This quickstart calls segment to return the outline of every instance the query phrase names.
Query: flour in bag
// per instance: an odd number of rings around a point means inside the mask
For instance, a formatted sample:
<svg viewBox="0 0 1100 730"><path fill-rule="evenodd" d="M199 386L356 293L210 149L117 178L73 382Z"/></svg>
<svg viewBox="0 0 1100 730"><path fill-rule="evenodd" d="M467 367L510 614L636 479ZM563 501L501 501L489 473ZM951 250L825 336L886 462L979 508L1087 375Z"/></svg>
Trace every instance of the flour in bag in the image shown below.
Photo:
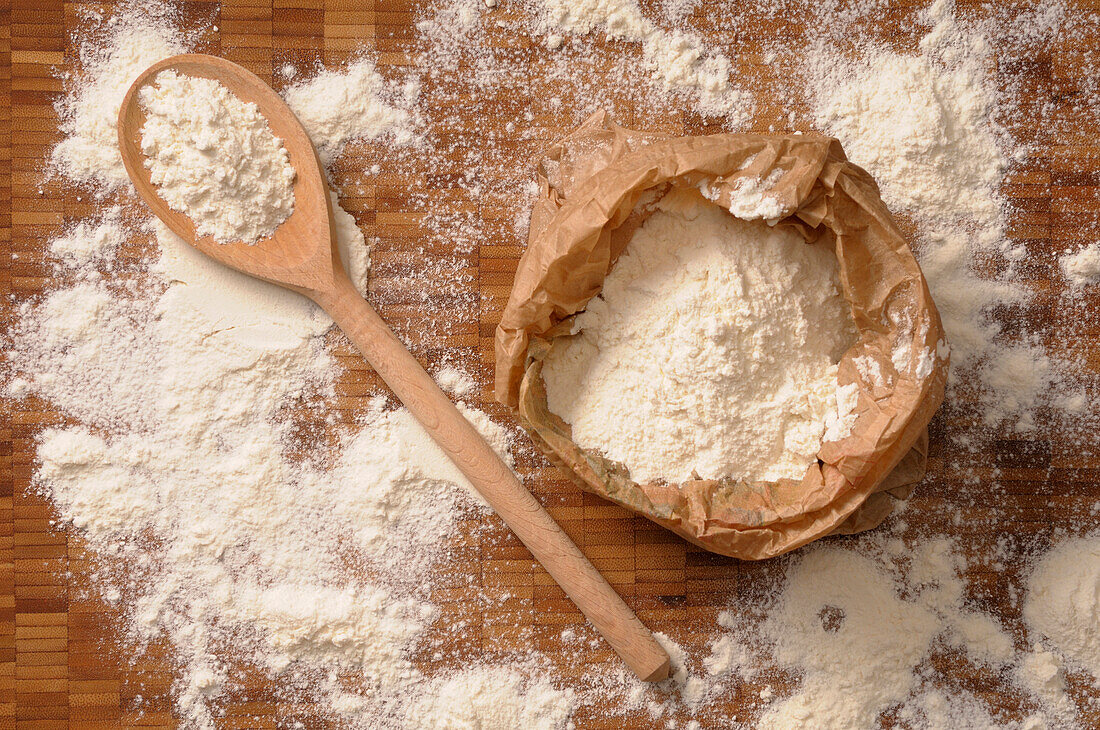
<svg viewBox="0 0 1100 730"><path fill-rule="evenodd" d="M550 409L572 425L573 440L627 466L634 481L684 481L694 477L763 480L801 477L826 436L842 438L852 429L852 398L838 398L845 412L838 412L837 361L855 338L847 301L840 295L835 256L826 248L807 245L797 234L734 218L716 206L666 198L635 235L605 281L603 291L575 321L577 336L552 349L543 369Z"/></svg>

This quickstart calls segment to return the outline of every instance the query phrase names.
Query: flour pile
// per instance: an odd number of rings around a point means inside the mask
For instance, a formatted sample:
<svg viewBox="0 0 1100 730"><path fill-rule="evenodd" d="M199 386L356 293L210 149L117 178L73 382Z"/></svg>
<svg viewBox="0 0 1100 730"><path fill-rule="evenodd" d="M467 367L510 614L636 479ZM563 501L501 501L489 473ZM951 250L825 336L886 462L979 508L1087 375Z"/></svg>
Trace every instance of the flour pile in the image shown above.
<svg viewBox="0 0 1100 730"><path fill-rule="evenodd" d="M398 100L404 104L400 106L385 101L393 93L369 60L359 59L342 71L323 69L313 77L285 89L282 96L316 143L323 162L329 164L340 155L348 144L354 141L389 136L398 145L417 144L412 115L405 107L416 100L419 91L417 81L411 80L405 84Z"/></svg>
<svg viewBox="0 0 1100 730"><path fill-rule="evenodd" d="M543 728L550 729L568 727L574 704L573 693L556 689L546 679L530 680L512 668L482 667L471 668L436 683L420 703L411 706L406 719L406 727L422 730L453 730L459 728Z"/></svg>
<svg viewBox="0 0 1100 730"><path fill-rule="evenodd" d="M255 103L243 102L216 80L184 76L170 70L161 72L137 94L146 118L141 130L141 146L152 182L170 207L191 217L198 236L211 236L219 243L238 241L250 244L272 235L277 227L292 214L294 206L293 182L296 175L281 140L275 137Z"/></svg>
<svg viewBox="0 0 1100 730"><path fill-rule="evenodd" d="M941 540L928 543L903 556L912 560L905 571L899 568L903 554L882 550L877 554L827 548L813 550L790 569L775 611L769 614L762 630L773 640L779 664L805 672L797 693L774 704L761 718L762 728L814 726L850 729L872 727L881 713L925 691L916 669L933 650L934 638L959 646L977 660L1002 666L1013 659L1012 640L992 618L964 609L958 558L949 542ZM912 597L906 600L898 594L903 591Z"/></svg>
<svg viewBox="0 0 1100 730"><path fill-rule="evenodd" d="M851 432L850 399L845 399L845 413L838 413L837 362L856 337L847 302L840 294L836 259L831 249L809 245L797 234L737 219L695 197L677 198L669 194L635 234L606 279L602 291L574 321L576 335L551 351L542 369L550 409L572 426L573 440L627 466L634 481L733 478L753 481L801 478L815 457L829 426L834 440Z"/></svg>
<svg viewBox="0 0 1100 730"><path fill-rule="evenodd" d="M996 221L1001 209L996 192L1008 163L998 145L997 129L988 123L995 102L977 80L982 78L992 49L980 38L964 37L942 3L928 13L928 19L937 23L921 41L921 55L908 55L870 48L861 60L851 60L826 47L817 51L833 62L809 70L813 81L815 118L830 132L840 138L849 157L870 169L881 184L884 199L893 209L927 216L977 218L985 222ZM949 48L958 52L951 64L942 57Z"/></svg>
<svg viewBox="0 0 1100 730"><path fill-rule="evenodd" d="M1072 667L1089 673L1096 682L1100 682L1100 539L1084 537L1065 540L1040 558L1029 579L1027 600L1024 605L1023 614L1030 628L1047 642Z"/></svg>
<svg viewBox="0 0 1100 730"><path fill-rule="evenodd" d="M188 50L189 38L178 32L160 32L165 22L157 17L169 14L168 8L151 5L139 12L121 13L108 21L112 27L100 29L110 35L110 43L80 43L81 68L71 93L61 96L57 104L61 119L60 130L65 136L52 150L51 163L75 182L96 185L100 191L113 191L129 183L118 147L117 119L124 96L137 75L155 62Z"/></svg>

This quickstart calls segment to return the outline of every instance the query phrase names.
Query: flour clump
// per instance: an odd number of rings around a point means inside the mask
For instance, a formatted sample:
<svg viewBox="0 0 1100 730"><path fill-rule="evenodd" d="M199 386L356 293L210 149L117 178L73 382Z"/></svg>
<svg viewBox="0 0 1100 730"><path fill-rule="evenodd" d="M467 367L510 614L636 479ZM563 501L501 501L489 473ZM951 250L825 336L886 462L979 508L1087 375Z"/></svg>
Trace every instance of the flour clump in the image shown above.
<svg viewBox="0 0 1100 730"><path fill-rule="evenodd" d="M410 144L415 141L411 115L405 109L389 104L383 96L387 85L370 61L360 59L342 71L323 70L314 77L289 87L282 92L286 101L316 144L322 161L327 164L342 153L346 145L352 141L389 136L398 144ZM416 90L414 85L405 89L405 97L414 97Z"/></svg>
<svg viewBox="0 0 1100 730"><path fill-rule="evenodd" d="M1023 616L1030 628L1044 638L1074 667L1088 672L1100 682L1100 537L1070 539L1056 546L1040 559L1028 580L1028 595L1023 608Z"/></svg>
<svg viewBox="0 0 1100 730"><path fill-rule="evenodd" d="M1063 255L1059 260L1062 271L1066 279L1074 289L1100 283L1100 243L1094 243L1075 252Z"/></svg>
<svg viewBox="0 0 1100 730"><path fill-rule="evenodd" d="M213 236L220 244L235 241L253 243L272 234L292 213L294 172L282 141L274 136L255 104L240 100L216 80L182 76L171 70L159 73L153 84L140 90L139 100L147 115L140 142L153 183L170 207L192 218L197 236Z"/></svg>
<svg viewBox="0 0 1100 730"><path fill-rule="evenodd" d="M816 454L827 431L834 440L849 435L855 399L841 398L846 412L838 412L837 362L854 340L854 327L846 300L840 295L835 255L827 247L806 244L795 232L739 220L691 195L667 195L635 235L605 281L602 292L574 322L576 335L550 351L543 370L550 409L571 425L574 442L625 465L635 481L735 478L749 480L800 479Z"/></svg>

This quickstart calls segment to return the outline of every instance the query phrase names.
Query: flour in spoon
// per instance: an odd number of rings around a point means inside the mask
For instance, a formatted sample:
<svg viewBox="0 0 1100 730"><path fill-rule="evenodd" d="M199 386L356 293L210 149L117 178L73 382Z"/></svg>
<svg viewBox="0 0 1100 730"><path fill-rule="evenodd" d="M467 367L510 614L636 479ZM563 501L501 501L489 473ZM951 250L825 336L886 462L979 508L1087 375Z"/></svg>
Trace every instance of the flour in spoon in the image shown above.
<svg viewBox="0 0 1100 730"><path fill-rule="evenodd" d="M293 185L295 174L281 140L274 135L254 103L242 101L216 80L181 75L171 70L159 73L152 84L142 89L138 97L147 117L142 129L141 144L153 182L170 207L191 217L197 234L213 236L220 244L239 240L250 244L269 236L294 211Z"/></svg>

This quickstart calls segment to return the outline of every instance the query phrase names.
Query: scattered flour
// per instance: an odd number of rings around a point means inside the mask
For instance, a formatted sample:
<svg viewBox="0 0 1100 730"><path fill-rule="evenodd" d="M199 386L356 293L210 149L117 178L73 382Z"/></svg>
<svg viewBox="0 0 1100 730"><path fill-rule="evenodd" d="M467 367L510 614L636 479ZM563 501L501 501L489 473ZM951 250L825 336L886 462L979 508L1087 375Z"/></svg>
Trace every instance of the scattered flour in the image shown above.
<svg viewBox="0 0 1100 730"><path fill-rule="evenodd" d="M714 676L720 676L732 674L746 681L754 678L759 670L755 653L751 648L745 645L736 634L730 633L721 635L711 641L709 649L710 653L704 660L704 666L708 674Z"/></svg>
<svg viewBox="0 0 1100 730"><path fill-rule="evenodd" d="M898 598L892 577L871 559L851 552L820 548L803 557L789 573L776 610L768 618L764 630L775 640L775 658L780 664L801 670L805 674L799 692L770 708L761 719L760 728L829 727L838 730L856 730L873 726L881 712L905 699L918 682L912 669L922 660L939 628L936 617L928 608Z"/></svg>
<svg viewBox="0 0 1100 730"><path fill-rule="evenodd" d="M457 397L464 397L469 396L477 390L477 381L468 373L451 364L446 364L435 371L433 376L441 389Z"/></svg>
<svg viewBox="0 0 1100 730"><path fill-rule="evenodd" d="M7 395L43 397L74 423L45 428L38 436L36 484L102 560L95 580L106 599L126 607L127 631L138 647L165 638L174 648L178 675L173 695L182 720L191 727L213 727L220 702L235 685L231 660L242 657L295 693L310 687L320 706L349 722L376 708L378 696L408 696L414 686L428 702L434 689L409 658L439 611L424 598L425 575L442 554L462 512L481 509L472 489L405 410L389 410L379 398L363 409L359 425L339 438L334 459L292 457L296 430L307 425L285 411L288 405L318 396L332 399L337 364L321 339L332 325L327 316L303 297L216 265L155 222L129 223L117 206L96 218L78 221L48 244L62 280L37 300L22 302L6 355ZM170 27L128 26L84 50L93 59L88 76L62 107L80 122L53 154L60 168L77 181L119 187L125 182L115 148L114 114L130 81L150 63L186 47ZM370 250L351 216L334 204L337 240L343 262L360 290L365 292ZM117 253L152 236L152 251L142 287L114 287L98 273L118 265ZM508 685L493 689L499 712L521 709L532 721L569 716L569 703L533 684L552 704L527 708L533 694L514 695ZM479 411L463 406L466 414L508 461L509 434ZM153 103L179 113L174 93L195 91L186 81L168 78ZM364 679L368 691L348 692L337 673L352 671Z"/></svg>
<svg viewBox="0 0 1100 730"><path fill-rule="evenodd" d="M993 718L981 701L973 694L964 690L949 693L938 689L923 692L903 706L898 713L899 719L906 723L902 726L932 730L947 730L956 728L970 730L1006 730L1006 726Z"/></svg>
<svg viewBox="0 0 1100 730"><path fill-rule="evenodd" d="M881 185L885 201L894 208L918 213L989 219L1000 212L996 192L1007 164L988 121L993 102L974 80L987 54L980 52L968 56L965 68L943 68L929 55L906 56L887 52L875 54L855 65L834 58L834 63L815 67L816 102L815 113L819 122L841 140L849 157L872 172ZM968 161L966 165L957 164L960 158Z"/></svg>
<svg viewBox="0 0 1100 730"><path fill-rule="evenodd" d="M546 678L531 680L512 669L488 665L471 667L441 681L436 681L418 704L411 705L405 720L405 726L411 730L502 730L523 728L527 730L565 730L571 726L570 719L574 704L573 691L556 689Z"/></svg>
<svg viewBox="0 0 1100 730"><path fill-rule="evenodd" d="M911 704L905 701L925 686L917 670L939 638L962 649L975 660L1001 666L1015 660L1012 640L994 619L965 608L960 563L951 541L939 539L926 542L912 552L901 551L909 561L908 570L900 570L899 561L874 551L820 546L802 557L787 571L785 584L761 631L774 643L774 655L779 664L802 673L802 682L797 692L766 709L760 720L760 728L819 727L853 730L877 726L878 715L905 702L905 713L930 718L926 728L953 727L937 723L935 717L988 714L980 707L957 697L944 698L936 689Z"/></svg>
<svg viewBox="0 0 1100 730"><path fill-rule="evenodd" d="M218 243L237 241L252 243L273 234L276 228L292 214L294 205L293 182L296 175L281 140L276 137L254 103L242 101L216 80L179 75L170 70L161 72L137 95L147 117L141 131L141 145L153 183L170 207L191 217L199 236L213 236Z"/></svg>
<svg viewBox="0 0 1100 730"><path fill-rule="evenodd" d="M100 273L134 263L117 253L147 236L142 224L124 211L72 220L48 245L59 277L39 301L18 304L20 322L11 333L9 395L45 397L73 419L40 432L37 482L106 561L97 579L105 600L123 608L137 644L162 635L176 645L180 671L176 694L186 724L213 725L222 693L234 688L237 660L273 674L272 690L296 705L308 697L351 726L459 725L519 717L534 727L567 727L569 712L590 703L638 722L697 730L701 724L752 727L762 711L774 724L811 704L806 692L823 691L822 726L871 713L898 694L883 679L912 688L896 710L896 724L914 729L1075 727L1059 711L1090 660L1088 595L1065 589L1055 569L1036 568L1024 603L1030 649L1016 654L998 619L967 610L956 558L940 544L918 552L902 544L888 554L826 548L827 556L791 567L764 637L753 627L768 598L737 596L700 658L674 645L678 671L667 687L648 688L630 680L617 664L596 663L569 692L528 666L477 664L466 670L423 673L414 652L442 626L426 590L456 511L477 510L404 413L372 401L323 458L299 461L297 432L324 437L281 411L329 390L335 365L320 338L330 326L323 314L298 297L214 267L161 230L153 246L161 252L141 291L101 281ZM433 249L473 252L500 221L455 210L455 196L501 212L522 238L531 197L525 167L533 148L598 108L612 108L624 123L643 112L662 125L698 114L724 117L731 130L747 118L751 100L724 64L740 57L745 30L731 6L671 0L653 12L678 27L663 31L627 2L585 3L561 17L562 3L539 4L528 17L480 0L453 0L417 30L414 83L391 89L365 58L341 70L323 70L312 85L305 67L282 72L297 84L286 92L328 163L351 138L422 145L415 129L433 135L427 155L387 155L386 172L409 179L408 206L424 212L423 307L435 306L429 285L457 282L464 260L436 255ZM1005 68L1046 56L1033 39L1057 35L1067 9L1055 1L997 23L1020 39L1017 59L995 48L988 30L956 21L950 3L939 2L922 17L927 36L914 56L866 43L864 32L818 45L806 58L831 74L811 73L816 124L841 136L852 159L873 171L894 211L917 222L916 246L953 345L953 391L967 382L980 390L979 422L1025 426L1062 368L1045 353L1038 327L1019 335L992 312L1019 313L1031 296L1015 272L1027 251L1007 242L1004 212L995 192L1010 162L1033 154L1029 142L1008 140L992 120L1021 103L1018 89L1003 90ZM75 38L81 69L58 102L64 140L52 151L52 169L98 194L127 188L113 125L129 81L151 62L189 48L184 36L154 18L155 3ZM1053 716L993 722L984 704L1004 689L970 695L926 657L953 646L1004 687L1030 689ZM837 642L826 639L824 657L805 648L816 634L846 631L847 605L872 637L853 641L855 661L836 667ZM453 135L449 114L460 105L470 113L510 115L505 143L493 134ZM877 16L878 0L805 5L806 11L830 14L827 30ZM765 639L788 626L806 631L783 639L783 668L800 677L793 694L769 677L775 663ZM762 58L780 72L806 48L801 31L792 55L780 23ZM949 522L974 491L995 510L998 492L983 479L980 489L943 492ZM1088 585L1091 541L1075 546L1086 559L1048 559ZM438 160L453 162L454 196L417 181L439 175ZM340 233L347 258L365 280L368 248ZM579 626L568 631L579 663L600 643ZM730 40L715 47L687 26L695 13ZM750 706L733 719L715 712L735 690ZM950 448L943 448L946 474L976 482ZM854 692L845 700L824 684L823 666ZM466 414L503 446L505 434L472 409ZM916 615L917 641L890 620L898 616ZM239 517L227 532L216 521L194 520L195 513ZM746 7L745 15L803 5L785 1ZM1071 93L1086 109L1100 98L1086 86ZM281 512L281 530L269 531L263 506ZM522 47L532 31L558 50ZM865 381L893 377L855 363ZM874 123L831 116L845 106ZM689 699L703 723L679 718ZM815 574L835 575L847 594L818 580ZM210 383L200 388L186 368L194 364ZM208 347L226 362L216 368L203 360ZM182 470L179 488L164 476L174 466ZM1049 119L1025 112L1028 130ZM937 170L947 174L942 185L925 186ZM837 53L856 44L856 64ZM212 449L194 459L194 438ZM1084 607L1052 618L1048 608ZM913 95L899 102L889 83ZM917 369L927 352L904 358ZM166 352L180 346L193 364ZM193 341L171 328L196 328ZM624 44L641 44L643 63ZM376 529L383 516L401 528ZM147 534L177 540L149 545ZM366 691L353 676L376 679ZM458 318L445 307L439 325ZM240 479L243 495L224 486ZM984 11L967 6L967 22ZM760 91L780 100L784 89ZM883 666L882 676L857 670Z"/></svg>
<svg viewBox="0 0 1100 730"><path fill-rule="evenodd" d="M362 553L361 566L394 576L392 585L419 584L452 531L463 504L476 509L471 487L405 410L384 410L380 401L368 410L357 432L346 437L333 466L294 463L285 453L293 423L279 415L282 406L310 391L327 392L335 364L318 340L332 322L303 298L215 265L159 226L160 259L151 272L169 285L152 301L119 294L94 281L57 289L37 304L27 303L10 360L28 388L87 425L46 429L39 438L37 483L97 552L121 557L133 570L102 577L132 605L132 633L142 642L165 636L181 656L177 701L187 720L202 727L212 723L211 705L232 685L222 654L243 651L274 676L289 671L314 677L321 695L335 696L338 687L326 678L329 666L351 668L389 691L420 678L404 653L433 620L437 610L420 599L400 597L393 588L355 578L342 558L350 545ZM507 449L508 434L475 410L464 410L495 447ZM344 248L365 246L349 215L338 210L337 231ZM98 247L94 229L86 240ZM71 234L67 249L79 246Z"/></svg>
<svg viewBox="0 0 1100 730"><path fill-rule="evenodd" d="M654 78L666 89L689 94L693 97L698 111L706 115L726 117L734 125L743 123L752 111L752 97L731 84L732 64L724 54L707 51L702 40L695 35L678 30L665 30L646 18L636 0L540 0L542 14L541 27L550 32L554 31L582 35L601 30L608 38L641 43L645 64L652 70ZM547 42L560 47L560 40Z"/></svg>
<svg viewBox="0 0 1100 730"><path fill-rule="evenodd" d="M50 241L50 254L64 263L67 267L81 267L111 258L117 247L125 238L124 224L120 221L121 207L115 206L107 210L99 219L78 221L69 232Z"/></svg>
<svg viewBox="0 0 1100 730"><path fill-rule="evenodd" d="M1063 663L1056 655L1040 646L1036 646L1020 660L1017 670L1018 681L1025 687L1056 708L1065 707L1068 703Z"/></svg>
<svg viewBox="0 0 1100 730"><path fill-rule="evenodd" d="M734 219L715 206L665 199L637 232L607 278L600 296L592 300L573 326L578 335L551 351L543 370L550 409L572 425L574 441L626 465L635 481L683 481L693 477L759 480L800 479L821 445L830 418L832 437L851 427L848 411L838 419L837 361L855 337L847 305L839 293L835 255L827 249L808 246L796 234Z"/></svg>
<svg viewBox="0 0 1100 730"><path fill-rule="evenodd" d="M454 499L439 485L454 479L454 469L401 410L366 423L333 469L324 472L291 462L284 452L293 423L277 415L285 403L311 390L327 391L335 364L318 340L332 323L302 297L217 266L159 226L160 259L149 274L168 284L153 300L116 293L94 280L59 288L37 304L26 303L11 362L34 391L86 425L46 429L39 438L37 482L98 552L136 560L134 572L120 576L117 586L133 610L133 632L143 642L165 635L182 656L177 700L186 717L199 726L210 723L210 703L224 691L229 680L219 656L235 631L259 632L250 649L258 661L277 673L293 662L330 659L354 665L369 676L384 677L409 670L399 660L402 650L433 614L430 606L391 596L386 589L348 579L340 562L339 540L354 536L367 552L386 546L385 561L399 560L383 526L392 521L414 527L417 540L446 537ZM363 237L347 214L338 210L337 231L343 248L364 247ZM418 456L399 465L392 460L400 449ZM405 567L417 564L416 550L405 549Z"/></svg>

